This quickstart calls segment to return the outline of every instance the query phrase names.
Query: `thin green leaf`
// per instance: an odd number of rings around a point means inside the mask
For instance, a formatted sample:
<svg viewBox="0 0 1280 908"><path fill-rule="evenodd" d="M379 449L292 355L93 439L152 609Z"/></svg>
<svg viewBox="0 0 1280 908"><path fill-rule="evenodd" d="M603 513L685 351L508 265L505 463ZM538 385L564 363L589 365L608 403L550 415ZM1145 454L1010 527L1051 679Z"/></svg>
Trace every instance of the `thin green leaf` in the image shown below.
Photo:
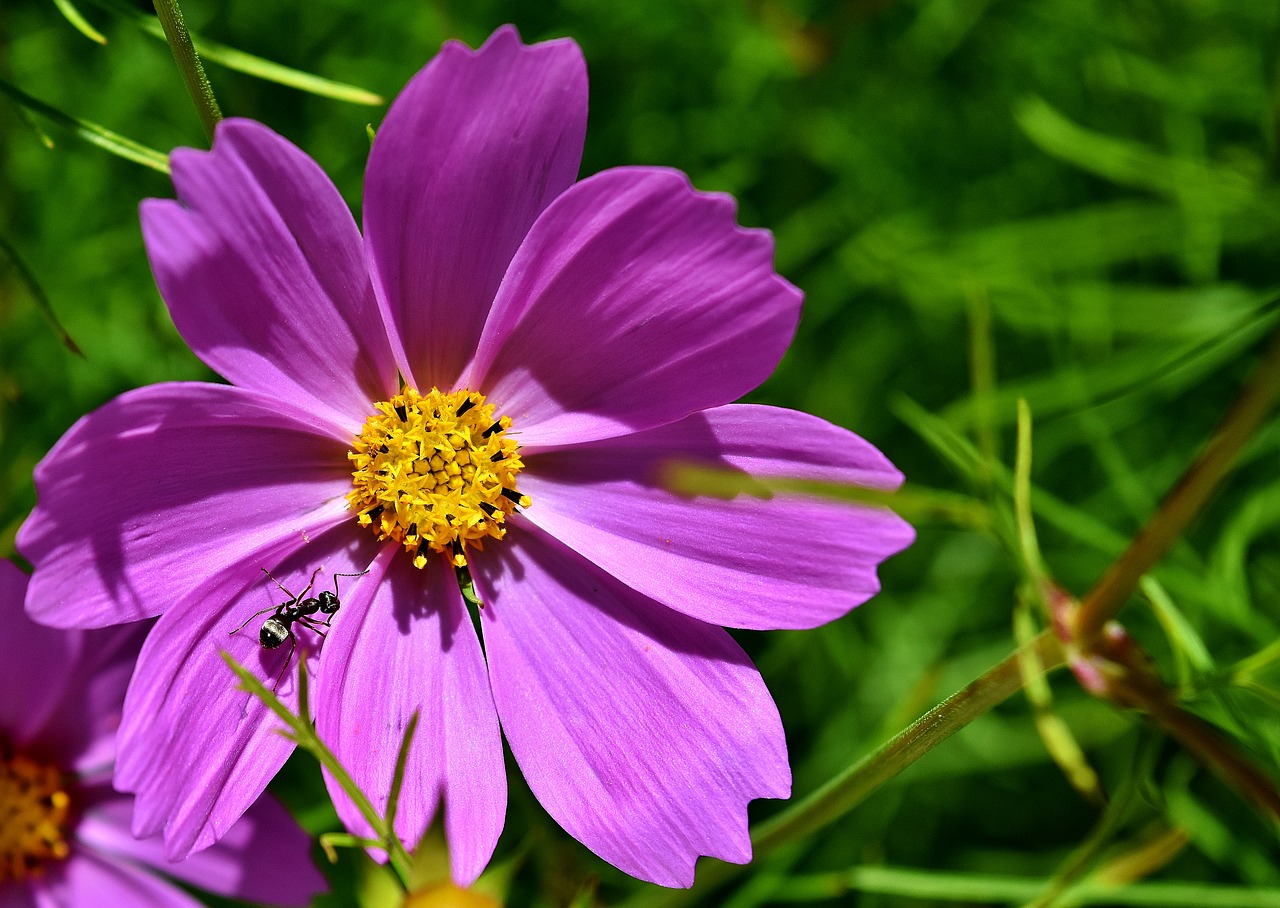
<svg viewBox="0 0 1280 908"><path fill-rule="evenodd" d="M13 99L21 106L44 117L88 142L125 159L165 174L170 172L167 156L157 151L99 125L68 114L24 92L4 79L0 79L0 91Z"/></svg>
<svg viewBox="0 0 1280 908"><path fill-rule="evenodd" d="M855 760L817 789L752 830L752 839L758 857L765 856L777 848L800 840L850 811L895 776L953 733L1021 688L1020 654L1015 652L972 683L940 703L895 737L864 757ZM1062 665L1062 654L1055 638L1043 634L1034 643L1041 664L1047 672ZM716 873L708 873L699 882L715 881ZM722 872L731 865L714 865Z"/></svg>
<svg viewBox="0 0 1280 908"><path fill-rule="evenodd" d="M13 246L4 236L0 234L0 251L8 258L22 283L26 285L38 308L45 317L62 344L74 354L83 358L83 353L56 316L51 303L41 286Z"/></svg>
<svg viewBox="0 0 1280 908"><path fill-rule="evenodd" d="M667 465L660 478L664 487L681 495L703 495L727 499L742 495L764 498L776 493L790 493L886 508L913 522L939 520L980 530L987 530L993 521L989 510L982 502L968 496L916 486L905 486L893 492L841 483L782 477L758 477L736 470L705 466L701 464L673 461Z"/></svg>
<svg viewBox="0 0 1280 908"><path fill-rule="evenodd" d="M382 847L382 843L378 840L366 838L343 832L325 832L318 837L318 843L331 864L335 864L340 860L336 848L355 848L362 849Z"/></svg>
<svg viewBox="0 0 1280 908"><path fill-rule="evenodd" d="M1046 908L1064 903L1074 904L1066 893L1087 882L1091 873L1101 859L1107 846L1126 825L1135 819L1135 811L1141 811L1145 800L1139 797L1142 776L1136 773L1121 778L1111 800L1105 804L1102 814L1082 842L1069 853L1052 873L1034 899L1026 899L1027 908Z"/></svg>
<svg viewBox="0 0 1280 908"><path fill-rule="evenodd" d="M1252 692L1269 703L1278 710L1280 710L1280 691L1276 691L1250 677L1237 682L1238 686L1245 690Z"/></svg>
<svg viewBox="0 0 1280 908"><path fill-rule="evenodd" d="M388 797L385 821L387 829L394 831L398 805L407 764L408 755L419 718L419 713L415 710L407 723L398 753Z"/></svg>
<svg viewBox="0 0 1280 908"><path fill-rule="evenodd" d="M17 109L23 122L36 134L37 138L46 149L52 150L56 147L56 143L31 112L25 107L19 106Z"/></svg>
<svg viewBox="0 0 1280 908"><path fill-rule="evenodd" d="M946 420L928 411L907 397L899 395L891 403L891 410L927 443L963 477L971 480L975 478L980 455L974 445ZM1031 505L1037 518L1108 556L1118 555L1128 543L1128 538L1086 511L1064 501L1041 488L1031 486ZM1205 582L1200 569L1192 570L1175 557L1155 569L1165 583L1180 593L1204 598ZM1012 474L1002 465L997 464L997 478L1002 488L1012 489Z"/></svg>
<svg viewBox="0 0 1280 908"><path fill-rule="evenodd" d="M466 564L455 566L455 572L458 585L465 602L477 609L484 609L484 603L475 589L474 581Z"/></svg>
<svg viewBox="0 0 1280 908"><path fill-rule="evenodd" d="M1115 885L1127 885L1145 878L1161 870L1182 852L1189 841L1186 831L1177 826L1169 827L1155 823L1153 835L1150 830L1134 842L1126 845L1120 853L1112 856L1099 866L1093 875L1093 882Z"/></svg>
<svg viewBox="0 0 1280 908"><path fill-rule="evenodd" d="M386 102L380 95L359 87L339 82L285 66L191 33L192 45L201 57L235 71L317 95L356 104L376 106ZM164 29L155 18L119 0L91 0L95 5L132 21L150 35L165 41Z"/></svg>
<svg viewBox="0 0 1280 908"><path fill-rule="evenodd" d="M1280 660L1280 639L1272 641L1259 651L1243 659L1233 667L1232 673L1239 682L1249 678Z"/></svg>
<svg viewBox="0 0 1280 908"><path fill-rule="evenodd" d="M309 731L314 723L310 713L309 700L309 674L306 669L305 653L298 661L297 671L298 699L298 719L303 729Z"/></svg>
<svg viewBox="0 0 1280 908"><path fill-rule="evenodd" d="M1222 209L1239 209L1254 201L1254 189L1248 178L1237 172L1189 159L1165 156L1133 141L1091 131L1071 121L1040 97L1026 97L1015 105L1015 120L1027 136L1045 152L1116 183L1179 199L1192 188L1203 187L1215 198Z"/></svg>
<svg viewBox="0 0 1280 908"><path fill-rule="evenodd" d="M1007 904L1020 903L1036 896L1044 883L1032 878L980 874L938 873L905 868L865 866L838 873L794 877L775 896L779 901L796 902L827 900L839 897L850 890L909 898L941 901ZM1190 904L1201 908L1280 908L1280 889L1173 882L1150 882L1120 886L1084 884L1071 890L1068 904L1081 906L1102 904L1140 908L1184 908Z"/></svg>
<svg viewBox="0 0 1280 908"><path fill-rule="evenodd" d="M87 38L104 46L107 42L107 38L91 25L79 10L68 0L53 0L54 4L71 25Z"/></svg>
<svg viewBox="0 0 1280 908"><path fill-rule="evenodd" d="M1034 403L1041 419L1075 413L1085 408L1098 408L1118 403L1135 396L1157 394L1169 395L1195 385L1226 364L1235 361L1270 331L1277 320L1275 304L1269 301L1225 329L1207 338L1199 337L1168 349L1142 346L1115 354L1103 362L1085 366L1075 364L1048 369L1024 379L1006 383L994 392L993 408L1002 422L1020 396ZM977 416L971 398L965 396L946 408L941 417L957 425L968 426Z"/></svg>
<svg viewBox="0 0 1280 908"><path fill-rule="evenodd" d="M410 860L399 838L386 825L382 817L331 750L320 740L310 722L299 715L294 715L265 684L224 650L220 655L240 680L239 688L257 697L284 722L299 746L315 757L350 798L365 820L379 837L378 846L386 850L391 863L402 883L407 887L410 870ZM299 680L300 714L310 715L305 705L306 693L305 669L299 660Z"/></svg>
<svg viewBox="0 0 1280 908"><path fill-rule="evenodd" d="M913 400L904 395L896 395L890 402L890 408L899 419L916 433L963 478L973 481L976 477L981 457L971 443L957 432L947 420L928 411Z"/></svg>
<svg viewBox="0 0 1280 908"><path fill-rule="evenodd" d="M1162 585L1152 575L1146 575L1140 584L1140 588L1165 634L1174 656L1180 689L1188 695L1198 678L1211 674L1215 669L1214 661L1205 643Z"/></svg>
<svg viewBox="0 0 1280 908"><path fill-rule="evenodd" d="M1103 804L1105 799L1098 777L1066 722L1054 711L1051 689L1042 666L1033 647L1029 646L1038 631L1034 624L1031 609L1025 597L1021 597L1014 614L1014 629L1021 656L1020 664L1026 695L1033 708L1036 729L1048 752L1069 782L1085 799L1095 804Z"/></svg>

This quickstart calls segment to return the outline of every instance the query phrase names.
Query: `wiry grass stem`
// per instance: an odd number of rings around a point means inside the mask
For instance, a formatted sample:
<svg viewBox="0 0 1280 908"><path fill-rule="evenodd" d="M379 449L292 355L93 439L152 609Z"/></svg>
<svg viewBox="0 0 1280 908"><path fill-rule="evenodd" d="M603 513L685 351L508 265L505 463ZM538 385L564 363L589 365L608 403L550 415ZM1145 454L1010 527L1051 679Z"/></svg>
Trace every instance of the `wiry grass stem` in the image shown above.
<svg viewBox="0 0 1280 908"><path fill-rule="evenodd" d="M177 0L153 0L153 4L176 62L211 143L216 125L222 117L221 112L182 16Z"/></svg>

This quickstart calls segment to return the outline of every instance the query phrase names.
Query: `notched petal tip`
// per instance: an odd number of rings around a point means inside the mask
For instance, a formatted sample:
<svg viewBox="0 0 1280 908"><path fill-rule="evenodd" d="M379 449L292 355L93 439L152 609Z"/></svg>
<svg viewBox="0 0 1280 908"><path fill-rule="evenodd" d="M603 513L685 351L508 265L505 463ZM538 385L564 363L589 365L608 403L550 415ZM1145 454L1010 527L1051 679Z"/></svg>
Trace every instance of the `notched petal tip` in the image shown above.
<svg viewBox="0 0 1280 908"><path fill-rule="evenodd" d="M366 250L389 322L403 344L402 370L421 388L453 386L475 346L504 272L536 217L576 179L586 132L588 86L585 61L576 43L565 39L526 46L513 28L502 28L477 50L452 41L412 78L390 106L374 141L367 167L364 210Z"/></svg>
<svg viewBox="0 0 1280 908"><path fill-rule="evenodd" d="M580 45L571 37L554 38L543 41L529 43L524 40L515 24L507 23L495 29L480 47L474 50L460 40L453 39L445 43L444 48L459 48L475 58L487 54L557 51L573 56L582 62L585 77L585 60Z"/></svg>
<svg viewBox="0 0 1280 908"><path fill-rule="evenodd" d="M466 380L520 416L521 444L533 450L572 445L668 424L697 411L733 401L765 381L785 352L798 324L802 295L775 272L773 239L767 231L739 226L732 198L695 189L684 174L667 168L619 167L586 178L559 196L531 228L503 281Z"/></svg>
<svg viewBox="0 0 1280 908"><path fill-rule="evenodd" d="M746 806L754 798L786 794L790 777L780 716L760 676L743 651L720 629L669 610L629 589L540 532L512 527L511 557L478 561L476 579L488 604L482 616L495 701L513 753L538 800L567 831L601 857L633 876L668 886L690 886L698 855L742 862L751 859Z"/></svg>

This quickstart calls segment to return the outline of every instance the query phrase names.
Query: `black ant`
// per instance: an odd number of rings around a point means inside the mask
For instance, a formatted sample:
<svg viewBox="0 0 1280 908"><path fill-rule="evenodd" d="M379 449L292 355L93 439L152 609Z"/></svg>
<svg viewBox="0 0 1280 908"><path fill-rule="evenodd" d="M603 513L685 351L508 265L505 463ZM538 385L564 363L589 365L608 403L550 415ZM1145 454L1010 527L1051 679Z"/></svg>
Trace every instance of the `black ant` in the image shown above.
<svg viewBox="0 0 1280 908"><path fill-rule="evenodd" d="M278 581L265 567L262 572L283 592L290 597L286 602L260 610L251 615L238 627L229 633L236 634L256 617L269 612L274 613L262 623L259 633L259 643L265 649L276 649L289 639L292 643L284 664L272 687L274 692L287 670L297 646L297 639L291 627L296 623L308 628L322 638L326 636L324 630L330 627L333 616L342 605L338 594L338 577L357 577L369 573L368 569L357 573L334 573L334 591L321 591L317 597L307 597L321 568L317 566L301 594L295 595ZM311 617L318 612L327 615L327 620L321 622Z"/></svg>

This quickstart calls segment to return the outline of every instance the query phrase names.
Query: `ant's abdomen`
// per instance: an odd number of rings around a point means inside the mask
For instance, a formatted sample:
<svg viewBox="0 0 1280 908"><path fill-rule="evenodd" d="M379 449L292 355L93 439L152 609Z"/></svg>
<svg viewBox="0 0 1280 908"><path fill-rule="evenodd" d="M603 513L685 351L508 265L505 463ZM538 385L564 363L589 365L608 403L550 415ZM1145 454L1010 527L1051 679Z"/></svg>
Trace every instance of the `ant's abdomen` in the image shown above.
<svg viewBox="0 0 1280 908"><path fill-rule="evenodd" d="M290 630L284 623L273 618L264 622L260 630L260 645L271 650L278 647L290 636Z"/></svg>

